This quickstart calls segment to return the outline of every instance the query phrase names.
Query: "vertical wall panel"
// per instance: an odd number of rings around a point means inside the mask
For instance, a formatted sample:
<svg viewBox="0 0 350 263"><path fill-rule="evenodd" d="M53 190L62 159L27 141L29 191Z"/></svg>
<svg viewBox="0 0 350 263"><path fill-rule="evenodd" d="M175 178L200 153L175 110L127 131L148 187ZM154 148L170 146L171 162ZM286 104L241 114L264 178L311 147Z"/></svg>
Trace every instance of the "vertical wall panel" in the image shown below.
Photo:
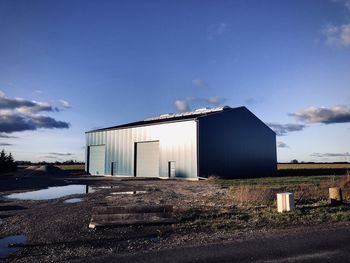
<svg viewBox="0 0 350 263"><path fill-rule="evenodd" d="M111 170L112 162L117 162L117 167L113 174L123 176L134 176L134 146L136 142L159 141L159 177L168 177L168 161L176 161L176 177L185 178L197 178L197 150L196 127L197 123L193 120L186 121L158 124L138 127L94 132L86 133L86 146L95 145L106 145L106 154L105 175L111 175Z"/></svg>

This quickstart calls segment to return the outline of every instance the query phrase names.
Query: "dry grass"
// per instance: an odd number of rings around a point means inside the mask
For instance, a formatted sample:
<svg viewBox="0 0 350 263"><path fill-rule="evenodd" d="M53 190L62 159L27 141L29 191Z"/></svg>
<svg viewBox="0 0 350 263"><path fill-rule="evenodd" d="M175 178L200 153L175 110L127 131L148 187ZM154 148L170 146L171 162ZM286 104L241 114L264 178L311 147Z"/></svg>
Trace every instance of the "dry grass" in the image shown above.
<svg viewBox="0 0 350 263"><path fill-rule="evenodd" d="M336 182L336 186L338 186L338 187L346 189L346 188L350 188L350 173L348 170L347 174L342 177L338 180Z"/></svg>
<svg viewBox="0 0 350 263"><path fill-rule="evenodd" d="M257 205L270 203L274 201L276 193L278 192L278 189L275 189L264 186L250 185L239 185L239 186L231 188L231 194L232 194L235 201L239 204L255 204Z"/></svg>
<svg viewBox="0 0 350 263"><path fill-rule="evenodd" d="M83 164L73 164L71 165L54 165L57 167L63 170L82 170L82 172L85 168L85 165Z"/></svg>
<svg viewBox="0 0 350 263"><path fill-rule="evenodd" d="M328 187L338 187L342 188L345 200L350 198L350 174L349 174L342 176L325 177L324 180L302 180L298 181L297 179L292 181L281 178L275 179L279 181L272 180L268 183L263 179L256 179L262 181L259 183L255 180L242 180L237 184L232 184L230 187L230 196L234 199L237 204L243 205L247 204L262 205L270 205L275 203L277 192L290 192L294 193L296 202L302 204L307 204L320 201L326 201L328 198ZM306 179L304 176L299 179Z"/></svg>
<svg viewBox="0 0 350 263"><path fill-rule="evenodd" d="M282 164L278 164L277 166L278 170L291 169L350 169L350 163L341 164L333 163L300 163L296 164L288 163L284 163Z"/></svg>

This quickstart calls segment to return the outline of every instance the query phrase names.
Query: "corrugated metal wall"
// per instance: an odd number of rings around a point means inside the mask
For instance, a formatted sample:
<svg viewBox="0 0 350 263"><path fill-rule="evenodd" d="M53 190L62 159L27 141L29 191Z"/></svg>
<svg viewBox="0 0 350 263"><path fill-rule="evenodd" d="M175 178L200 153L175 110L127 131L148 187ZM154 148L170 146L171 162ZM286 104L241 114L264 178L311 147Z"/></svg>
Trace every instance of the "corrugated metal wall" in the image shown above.
<svg viewBox="0 0 350 263"><path fill-rule="evenodd" d="M159 173L160 177L168 177L168 161L175 161L176 165L176 177L183 178L197 178L197 141L196 143L197 123L193 120L185 121L152 125L139 127L86 133L86 146L97 145L106 145L105 175L111 175L112 162L115 162L113 174L123 176L134 176L134 146L136 142L154 141L159 140L160 169ZM86 159L88 154L86 149Z"/></svg>
<svg viewBox="0 0 350 263"><path fill-rule="evenodd" d="M266 176L272 176L276 171L277 166L276 143L276 134L253 114L243 106L232 110L199 118L199 176L206 177L213 175L225 178L242 178Z"/></svg>

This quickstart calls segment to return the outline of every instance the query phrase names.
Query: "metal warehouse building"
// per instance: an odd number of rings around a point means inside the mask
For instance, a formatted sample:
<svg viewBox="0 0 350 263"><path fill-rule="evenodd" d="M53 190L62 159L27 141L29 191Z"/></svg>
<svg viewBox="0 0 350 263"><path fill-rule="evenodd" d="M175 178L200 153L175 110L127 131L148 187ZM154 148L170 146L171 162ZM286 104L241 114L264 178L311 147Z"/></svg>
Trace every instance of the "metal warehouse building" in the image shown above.
<svg viewBox="0 0 350 263"><path fill-rule="evenodd" d="M196 179L206 178L212 175L229 178L253 177L271 175L276 171L276 134L267 126L245 107L231 108L227 106L213 109L201 109L191 112L175 114L165 114L158 117L148 118L142 121L101 129L86 132L86 172L95 175L124 176Z"/></svg>

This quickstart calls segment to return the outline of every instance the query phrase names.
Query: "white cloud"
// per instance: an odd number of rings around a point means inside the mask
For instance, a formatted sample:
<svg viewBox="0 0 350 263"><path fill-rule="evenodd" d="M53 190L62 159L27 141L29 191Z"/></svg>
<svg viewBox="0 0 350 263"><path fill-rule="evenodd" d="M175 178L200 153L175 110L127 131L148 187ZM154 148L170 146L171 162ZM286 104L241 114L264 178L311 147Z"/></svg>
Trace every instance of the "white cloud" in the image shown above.
<svg viewBox="0 0 350 263"><path fill-rule="evenodd" d="M331 46L344 47L350 47L350 24L344 24L339 26L329 25L324 28L323 33L325 35L326 39L326 44Z"/></svg>
<svg viewBox="0 0 350 263"><path fill-rule="evenodd" d="M350 122L350 108L346 106L337 106L332 108L320 107L310 107L305 109L298 112L292 113L288 115L295 117L296 119L305 123L322 123L326 124L339 123L343 123Z"/></svg>
<svg viewBox="0 0 350 263"><path fill-rule="evenodd" d="M188 102L185 100L176 100L175 103L176 109L181 112L185 112L190 110Z"/></svg>
<svg viewBox="0 0 350 263"><path fill-rule="evenodd" d="M206 98L188 97L182 100L177 100L175 101L175 105L178 111L184 112L190 110L190 103L192 106L199 107L204 107L202 106L209 107L214 107L223 106L223 103L228 99L217 96L211 96L213 97Z"/></svg>
<svg viewBox="0 0 350 263"><path fill-rule="evenodd" d="M64 108L71 108L71 105L68 101L64 100L60 100L60 102Z"/></svg>
<svg viewBox="0 0 350 263"><path fill-rule="evenodd" d="M329 24L323 28L322 32L325 36L326 40L326 44L330 46L341 47L347 48L350 47L350 23L343 23L345 24L335 25ZM349 10L350 12L350 0L333 0L333 2L338 3L342 3L348 12ZM349 12L348 15L350 14Z"/></svg>

